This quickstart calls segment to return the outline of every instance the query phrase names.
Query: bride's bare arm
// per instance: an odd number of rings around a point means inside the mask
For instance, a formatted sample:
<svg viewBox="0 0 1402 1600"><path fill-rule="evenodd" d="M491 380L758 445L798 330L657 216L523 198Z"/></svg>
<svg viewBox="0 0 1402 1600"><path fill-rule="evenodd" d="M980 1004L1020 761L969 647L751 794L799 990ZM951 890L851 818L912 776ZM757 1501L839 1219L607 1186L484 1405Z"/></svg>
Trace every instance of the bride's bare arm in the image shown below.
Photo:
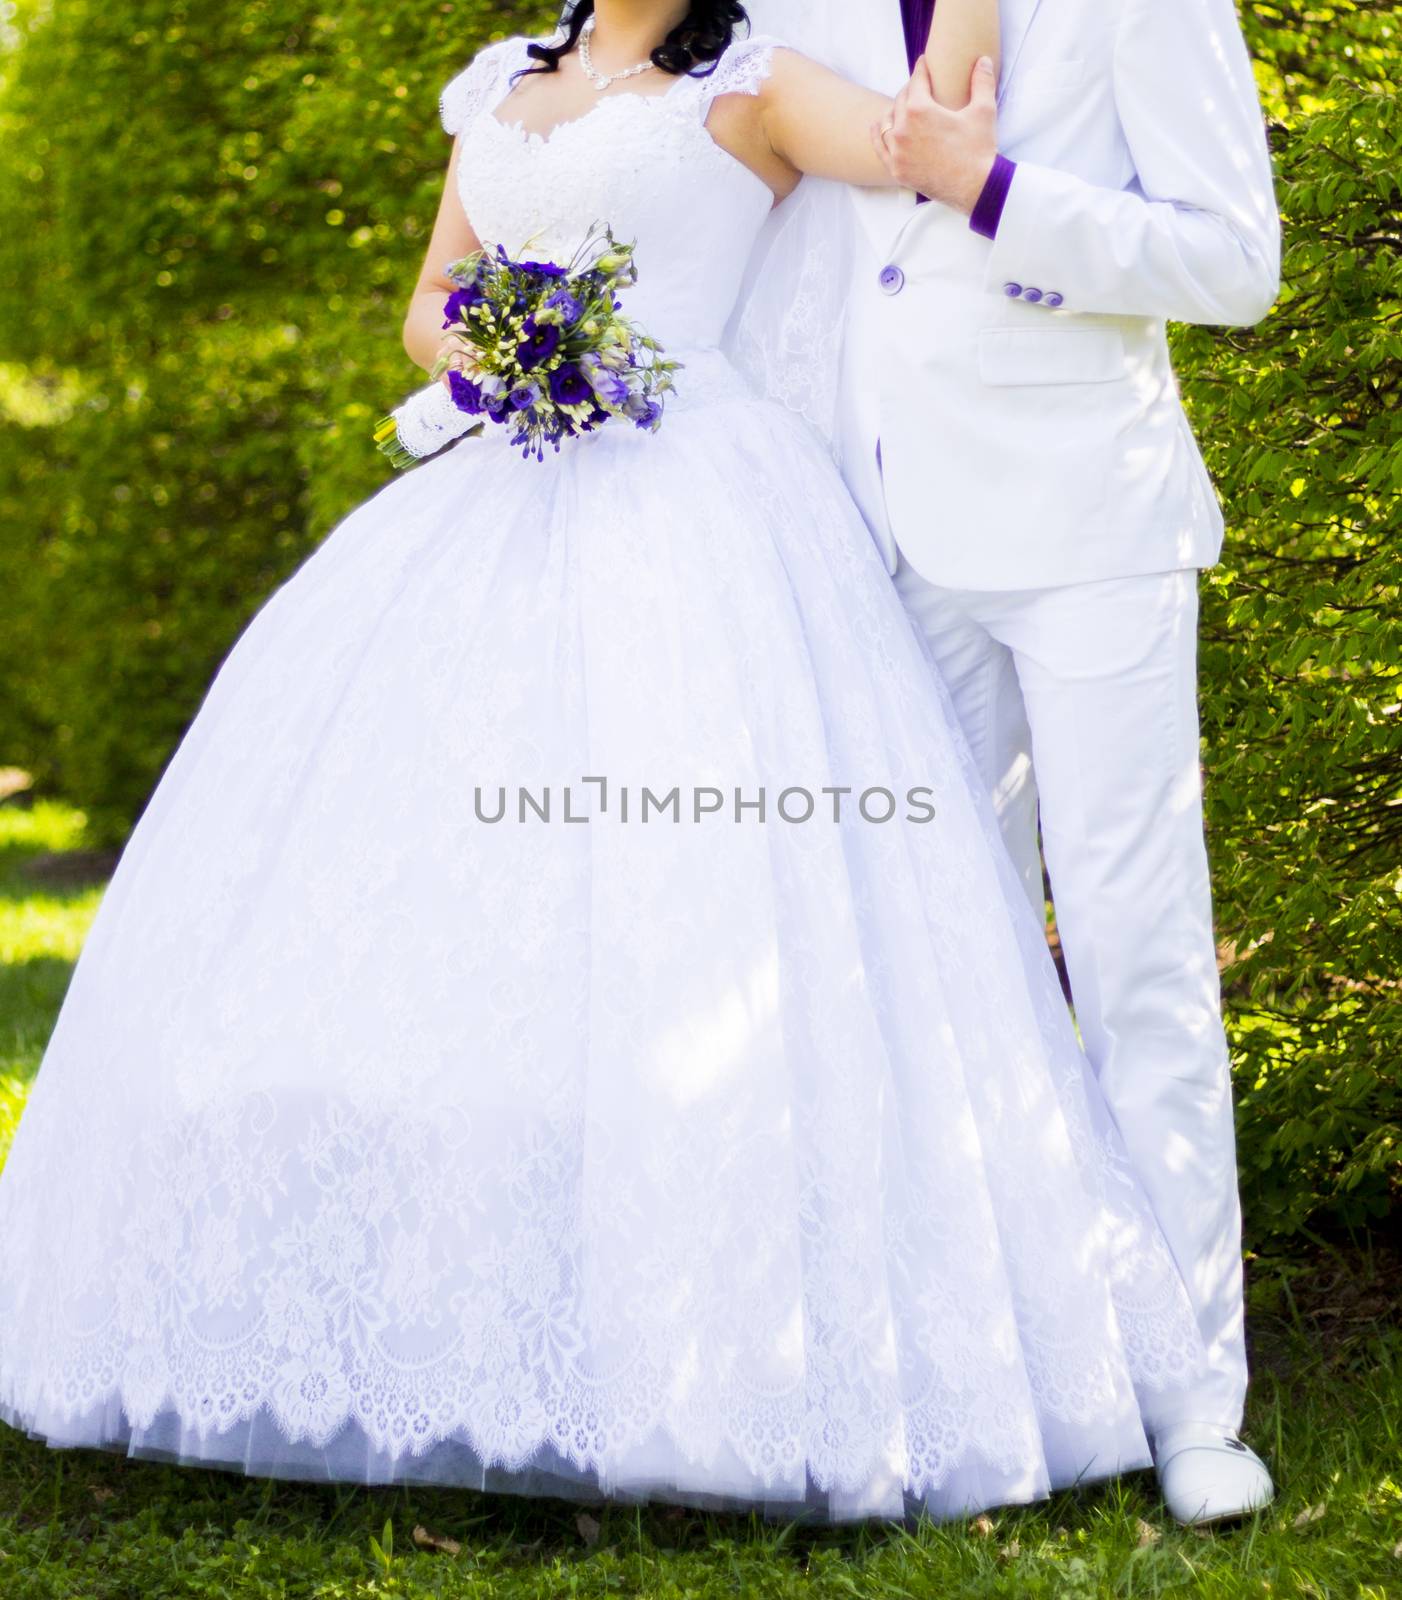
<svg viewBox="0 0 1402 1600"><path fill-rule="evenodd" d="M873 148L868 128L891 115L891 97L855 84L793 50L775 50L772 70L760 93L745 106L741 97L728 97L716 104L709 123L714 136L725 142L716 125L723 118L737 110L743 115L752 155L767 165L762 174L779 195L788 192L805 173L865 186L893 186L893 181Z"/></svg>
<svg viewBox="0 0 1402 1600"><path fill-rule="evenodd" d="M952 110L961 110L969 103L971 78L975 64L984 56L993 62L996 76L1000 58L1001 43L998 7L994 0L938 0L924 57L936 102Z"/></svg>
<svg viewBox="0 0 1402 1600"><path fill-rule="evenodd" d="M873 132L901 117L910 95L927 94L954 111L968 105L974 68L981 57L992 59L996 75L1000 41L997 6L990 0L939 0L927 47L909 87L896 99L855 84L793 50L776 50L771 73L758 96L727 95L716 102L708 124L719 144L761 175L780 196L788 193L805 172L868 187L893 187L897 181L876 145Z"/></svg>
<svg viewBox="0 0 1402 1600"><path fill-rule="evenodd" d="M430 372L445 347L453 342L442 328L445 303L454 286L444 273L444 267L482 248L463 208L455 181L460 141L454 141L441 201L421 271L410 301L403 328L403 343L410 358L419 366Z"/></svg>

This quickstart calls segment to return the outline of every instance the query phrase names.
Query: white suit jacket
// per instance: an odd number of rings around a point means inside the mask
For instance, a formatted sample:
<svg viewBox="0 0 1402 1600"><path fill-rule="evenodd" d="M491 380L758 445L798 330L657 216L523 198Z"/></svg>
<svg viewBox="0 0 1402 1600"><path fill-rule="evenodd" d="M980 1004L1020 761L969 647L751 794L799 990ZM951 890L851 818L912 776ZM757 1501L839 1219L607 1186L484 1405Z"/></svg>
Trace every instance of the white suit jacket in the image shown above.
<svg viewBox="0 0 1402 1600"><path fill-rule="evenodd" d="M1018 164L994 242L973 233L964 215L904 192L856 191L858 276L845 341L839 440L845 475L892 571L898 546L918 573L943 586L990 589L1032 588L1214 563L1222 548L1222 513L1181 406L1166 342L1166 320L1247 325L1265 316L1279 288L1280 233L1262 112L1232 0L1002 0L1003 57L999 98L999 149ZM894 93L908 76L898 0L865 0L862 29L849 28L840 67L850 76Z"/></svg>

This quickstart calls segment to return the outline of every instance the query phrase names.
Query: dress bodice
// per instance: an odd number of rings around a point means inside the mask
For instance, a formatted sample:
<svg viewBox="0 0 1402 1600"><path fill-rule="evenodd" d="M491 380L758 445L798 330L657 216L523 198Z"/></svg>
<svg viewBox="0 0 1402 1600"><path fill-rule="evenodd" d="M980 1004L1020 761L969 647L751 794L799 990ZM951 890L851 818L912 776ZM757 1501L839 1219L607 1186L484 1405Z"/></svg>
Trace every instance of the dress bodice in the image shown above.
<svg viewBox="0 0 1402 1600"><path fill-rule="evenodd" d="M621 241L635 241L638 282L626 291L625 310L672 354L715 348L737 299L749 256L774 201L767 184L717 144L705 127L710 107L721 93L756 93L769 71L774 46L761 38L737 42L705 77L679 77L663 95L620 92L602 95L588 111L542 135L527 132L504 105L517 72L531 65L524 39L510 39L488 47L445 89L442 100L443 126L463 139L457 179L465 211L483 245L566 264L596 225L607 224Z"/></svg>

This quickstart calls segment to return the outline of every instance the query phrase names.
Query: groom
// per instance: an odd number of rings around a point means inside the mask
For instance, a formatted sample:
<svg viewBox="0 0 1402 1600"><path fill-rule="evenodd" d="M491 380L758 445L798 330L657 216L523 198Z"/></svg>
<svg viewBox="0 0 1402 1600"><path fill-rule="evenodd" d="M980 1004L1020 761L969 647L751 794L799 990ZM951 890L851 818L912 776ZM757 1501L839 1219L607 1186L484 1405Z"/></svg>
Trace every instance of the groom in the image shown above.
<svg viewBox="0 0 1402 1600"><path fill-rule="evenodd" d="M1266 1503L1274 1492L1266 1469L1237 1437L1246 1389L1240 1235L1229 1064L1222 1024L1201 807L1195 680L1196 572L1219 557L1222 515L1180 404L1165 337L1166 320L1249 325L1266 315L1278 288L1279 228L1260 106L1231 0L1001 0L1002 80L981 65L967 110L943 110L921 63L876 139L903 191L859 194L863 258L845 350L843 466L908 608L936 656L1034 906L1042 912L1037 816L1082 1039L1192 1295L1211 1361L1201 1390L1148 1417L1156 1465L1170 1510L1185 1522L1217 1521ZM895 94L929 36L934 0L872 0L849 73ZM997 0L939 0L964 10Z"/></svg>

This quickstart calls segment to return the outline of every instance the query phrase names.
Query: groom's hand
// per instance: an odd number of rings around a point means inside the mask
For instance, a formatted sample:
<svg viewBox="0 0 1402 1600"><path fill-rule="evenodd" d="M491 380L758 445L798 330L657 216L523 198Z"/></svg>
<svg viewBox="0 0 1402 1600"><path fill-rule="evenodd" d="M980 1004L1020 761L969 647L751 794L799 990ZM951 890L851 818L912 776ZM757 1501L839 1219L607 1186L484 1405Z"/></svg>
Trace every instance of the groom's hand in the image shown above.
<svg viewBox="0 0 1402 1600"><path fill-rule="evenodd" d="M972 71L970 103L960 111L951 111L938 102L929 69L922 55L909 82L896 98L889 120L872 126L872 136L878 153L895 182L968 214L972 213L997 156L996 83L992 60L983 56Z"/></svg>

